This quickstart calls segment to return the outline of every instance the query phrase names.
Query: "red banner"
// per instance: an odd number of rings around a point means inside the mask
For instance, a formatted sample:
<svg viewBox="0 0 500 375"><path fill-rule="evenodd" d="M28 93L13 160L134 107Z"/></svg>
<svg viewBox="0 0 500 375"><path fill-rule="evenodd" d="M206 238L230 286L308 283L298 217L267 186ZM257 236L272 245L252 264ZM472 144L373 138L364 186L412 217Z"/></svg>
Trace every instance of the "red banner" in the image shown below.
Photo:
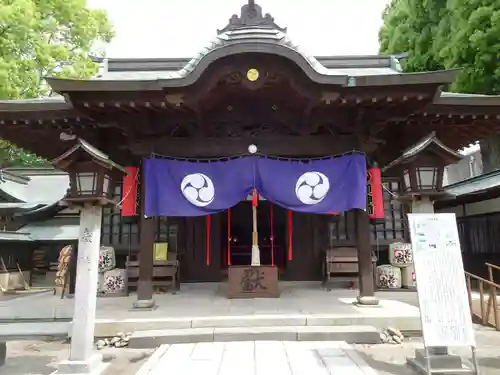
<svg viewBox="0 0 500 375"><path fill-rule="evenodd" d="M137 189L138 183L139 169L135 167L126 167L125 169L127 173L123 178L122 195L122 205L121 216L137 216Z"/></svg>
<svg viewBox="0 0 500 375"><path fill-rule="evenodd" d="M371 219L384 219L384 206L382 186L381 172L379 168L372 168L367 170L367 207L368 217Z"/></svg>

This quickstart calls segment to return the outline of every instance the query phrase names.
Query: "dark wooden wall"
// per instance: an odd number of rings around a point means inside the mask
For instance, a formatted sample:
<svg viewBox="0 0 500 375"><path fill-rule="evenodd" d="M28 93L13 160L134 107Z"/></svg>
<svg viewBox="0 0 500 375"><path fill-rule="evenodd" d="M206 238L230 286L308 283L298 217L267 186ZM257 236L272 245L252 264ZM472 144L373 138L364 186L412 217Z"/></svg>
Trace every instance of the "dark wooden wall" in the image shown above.
<svg viewBox="0 0 500 375"><path fill-rule="evenodd" d="M500 212L457 218L457 222L463 255L464 267L466 271L487 278L487 269L483 263L487 262L500 265Z"/></svg>
<svg viewBox="0 0 500 375"><path fill-rule="evenodd" d="M293 213L292 252L292 260L286 260L286 268L283 279L297 281L319 280L323 277L322 266L322 260L329 241L328 234L328 224L330 217L326 215L319 215L300 213Z"/></svg>
<svg viewBox="0 0 500 375"><path fill-rule="evenodd" d="M376 246L386 247L391 243L404 240L406 237L406 222L404 205L394 200L393 194L399 193L399 182L396 180L388 180L384 182L385 189L383 189L385 218L380 223L371 223L371 233L372 243ZM331 241L331 246L355 246L356 244L354 213L347 213L341 216L331 216L329 228Z"/></svg>

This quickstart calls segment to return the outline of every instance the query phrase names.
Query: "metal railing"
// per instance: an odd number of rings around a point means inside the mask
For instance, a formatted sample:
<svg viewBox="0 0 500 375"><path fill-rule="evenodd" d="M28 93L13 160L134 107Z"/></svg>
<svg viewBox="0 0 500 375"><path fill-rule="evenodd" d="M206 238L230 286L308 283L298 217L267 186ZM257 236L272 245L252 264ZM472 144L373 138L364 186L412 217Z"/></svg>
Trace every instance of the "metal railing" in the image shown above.
<svg viewBox="0 0 500 375"><path fill-rule="evenodd" d="M498 290L500 290L500 284L495 283L493 275L495 271L500 271L500 267L486 262L488 269L488 280L468 272L465 272L468 294L470 308L472 315L478 317L483 325L488 325L493 327L498 331L500 331L500 320L499 301L497 300ZM477 285L479 293L479 300L472 298L472 282Z"/></svg>

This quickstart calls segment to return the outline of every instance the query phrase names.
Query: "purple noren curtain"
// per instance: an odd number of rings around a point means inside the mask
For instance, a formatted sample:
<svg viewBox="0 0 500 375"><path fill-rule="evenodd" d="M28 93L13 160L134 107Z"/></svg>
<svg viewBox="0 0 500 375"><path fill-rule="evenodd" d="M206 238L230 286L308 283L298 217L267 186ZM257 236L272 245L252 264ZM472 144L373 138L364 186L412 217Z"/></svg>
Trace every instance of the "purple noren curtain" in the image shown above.
<svg viewBox="0 0 500 375"><path fill-rule="evenodd" d="M257 189L262 196L274 203L292 211L323 214L335 212L344 212L355 208L366 209L367 194L366 187L366 162L365 157L362 153L305 162L299 161L286 161L263 158L257 159L258 170Z"/></svg>
<svg viewBox="0 0 500 375"><path fill-rule="evenodd" d="M145 181L145 216L201 216L225 210L235 205L240 201L245 199L253 186L253 175L254 161L249 158L240 158L225 161L203 162L195 162L161 159L144 159Z"/></svg>
<svg viewBox="0 0 500 375"><path fill-rule="evenodd" d="M145 216L200 216L214 213L228 209L246 198L251 189L255 187L261 195L270 201L292 211L326 214L326 213L347 211L355 208L366 209L366 163L364 154L355 153L350 155L303 162L254 157L243 157L226 161L196 162L162 159L144 159L145 187Z"/></svg>

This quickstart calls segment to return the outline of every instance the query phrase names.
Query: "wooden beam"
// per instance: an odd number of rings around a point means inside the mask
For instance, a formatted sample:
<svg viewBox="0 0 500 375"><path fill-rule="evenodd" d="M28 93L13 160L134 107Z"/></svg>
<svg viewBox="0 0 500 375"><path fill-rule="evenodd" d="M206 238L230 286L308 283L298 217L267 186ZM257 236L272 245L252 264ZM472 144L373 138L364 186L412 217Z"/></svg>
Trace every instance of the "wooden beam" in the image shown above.
<svg viewBox="0 0 500 375"><path fill-rule="evenodd" d="M356 149L356 136L271 136L270 137L228 138L177 138L167 137L121 146L125 149L129 149L134 153L140 155L148 155L152 153L156 153L168 156L181 157L216 157L231 156L248 153L248 145L254 144L258 146L259 153L280 156L321 156L337 154L351 151Z"/></svg>

